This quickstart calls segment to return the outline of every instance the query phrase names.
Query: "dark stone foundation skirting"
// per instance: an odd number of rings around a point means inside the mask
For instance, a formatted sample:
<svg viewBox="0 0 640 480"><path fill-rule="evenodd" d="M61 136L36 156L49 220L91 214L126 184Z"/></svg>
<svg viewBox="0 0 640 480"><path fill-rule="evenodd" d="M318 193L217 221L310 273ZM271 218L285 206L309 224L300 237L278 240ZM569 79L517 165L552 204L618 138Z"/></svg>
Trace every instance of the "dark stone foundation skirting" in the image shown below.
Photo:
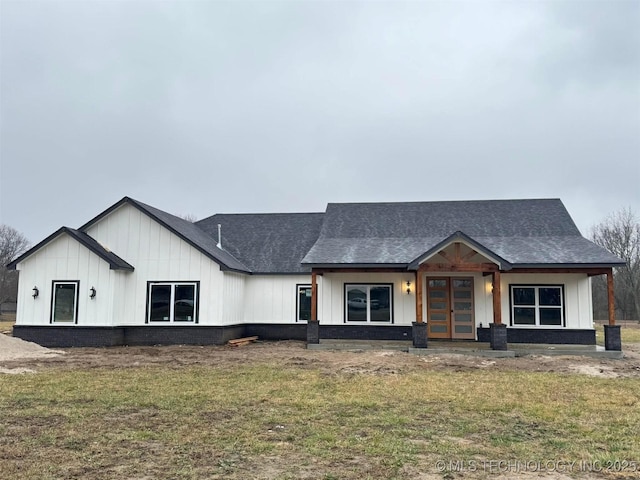
<svg viewBox="0 0 640 480"><path fill-rule="evenodd" d="M231 339L256 335L265 340L285 340L289 339L306 340L306 324L248 324L228 326L134 326L112 327L58 326L38 326L14 325L13 336L48 347L98 347L128 345L133 346L156 345L222 345Z"/></svg>
<svg viewBox="0 0 640 480"><path fill-rule="evenodd" d="M573 329L543 329L507 328L507 343L558 344L595 345L596 341L594 330ZM490 328L478 328L477 333L478 341L483 342L490 342Z"/></svg>
<svg viewBox="0 0 640 480"><path fill-rule="evenodd" d="M324 325L320 321L320 339L338 339L361 340L403 340L412 341L412 326L399 326L391 325L387 326L369 325Z"/></svg>
<svg viewBox="0 0 640 480"><path fill-rule="evenodd" d="M226 326L136 326L114 327L58 326L38 326L14 325L13 336L49 347L94 347L128 345L167 345L176 344L199 345L223 345L230 339L256 335L265 340L307 340L307 323L295 324L253 324ZM406 340L410 342L413 338L412 326L338 325L325 325L319 324L319 339ZM507 343L534 343L595 345L595 330L559 329L519 329L507 328ZM490 342L489 328L478 328L477 333L479 342Z"/></svg>

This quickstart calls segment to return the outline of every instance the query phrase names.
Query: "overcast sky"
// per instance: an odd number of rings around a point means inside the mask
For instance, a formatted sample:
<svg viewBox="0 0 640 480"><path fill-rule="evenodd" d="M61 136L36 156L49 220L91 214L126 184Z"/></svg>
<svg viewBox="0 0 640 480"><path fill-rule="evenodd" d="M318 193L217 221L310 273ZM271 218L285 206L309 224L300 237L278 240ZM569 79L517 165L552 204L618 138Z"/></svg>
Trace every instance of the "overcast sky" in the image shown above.
<svg viewBox="0 0 640 480"><path fill-rule="evenodd" d="M413 201L561 197L583 234L612 211L631 206L640 216L640 1L452 1L392 2L290 1L286 2L122 1L0 1L1 55L0 222L16 227L34 244L62 226L78 227L126 195L174 214L192 214L201 219L214 213L324 211L328 202Z"/></svg>

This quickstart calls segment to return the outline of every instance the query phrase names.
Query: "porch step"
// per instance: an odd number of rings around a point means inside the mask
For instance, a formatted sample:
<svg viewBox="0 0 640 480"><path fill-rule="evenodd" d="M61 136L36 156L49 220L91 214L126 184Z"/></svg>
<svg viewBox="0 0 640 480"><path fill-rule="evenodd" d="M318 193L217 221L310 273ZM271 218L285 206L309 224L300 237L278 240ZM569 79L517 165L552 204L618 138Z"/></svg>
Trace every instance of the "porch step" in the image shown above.
<svg viewBox="0 0 640 480"><path fill-rule="evenodd" d="M516 356L516 352L512 350L497 350L478 348L476 349L467 347L461 348L441 348L428 346L428 348L409 348L408 353L421 356L451 354L475 356L494 358L512 358Z"/></svg>
<svg viewBox="0 0 640 480"><path fill-rule="evenodd" d="M314 350L345 350L349 351L368 350L391 350L407 352L412 348L412 341L380 340L361 340L339 339L321 339L319 344L307 344L307 349Z"/></svg>
<svg viewBox="0 0 640 480"><path fill-rule="evenodd" d="M491 358L509 358L533 355L558 356L563 355L586 356L601 358L610 358L617 359L625 357L622 351L606 351L603 346L589 345L562 345L540 344L524 344L512 343L508 344L508 350L492 350L487 342L458 342L433 340L428 342L428 348L414 348L411 341L377 340L322 339L321 339L319 344L307 344L307 350L337 350L352 351L375 350L394 350L422 356L454 354L486 357Z"/></svg>
<svg viewBox="0 0 640 480"><path fill-rule="evenodd" d="M603 347L598 345L568 345L560 344L556 345L548 344L522 344L510 343L509 348L515 351L516 356L538 355L549 356L557 356L570 355L587 356L597 358L603 358L620 359L625 357L623 351L615 351L607 350Z"/></svg>

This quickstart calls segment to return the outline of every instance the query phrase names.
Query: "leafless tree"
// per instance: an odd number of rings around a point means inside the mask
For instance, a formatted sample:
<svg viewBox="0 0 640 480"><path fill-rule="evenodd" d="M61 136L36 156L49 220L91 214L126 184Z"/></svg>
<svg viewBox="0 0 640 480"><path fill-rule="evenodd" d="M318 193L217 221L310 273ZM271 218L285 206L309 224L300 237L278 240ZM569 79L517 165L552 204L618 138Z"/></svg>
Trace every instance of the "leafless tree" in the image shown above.
<svg viewBox="0 0 640 480"><path fill-rule="evenodd" d="M175 215L189 222L193 223L197 221L198 219L196 215L194 214L189 213L185 214L179 214Z"/></svg>
<svg viewBox="0 0 640 480"><path fill-rule="evenodd" d="M614 269L614 292L616 308L622 319L631 319L640 320L640 221L629 207L611 215L592 229L591 236L593 241L621 258L627 262L626 266ZM606 308L606 282L603 278L599 278L594 281L594 314L598 316L602 315L602 307Z"/></svg>
<svg viewBox="0 0 640 480"><path fill-rule="evenodd" d="M7 225L0 225L0 307L7 302L15 301L17 297L17 290L18 272L14 270L7 270L6 265L21 254L28 248L29 244L28 240L19 232L15 229Z"/></svg>

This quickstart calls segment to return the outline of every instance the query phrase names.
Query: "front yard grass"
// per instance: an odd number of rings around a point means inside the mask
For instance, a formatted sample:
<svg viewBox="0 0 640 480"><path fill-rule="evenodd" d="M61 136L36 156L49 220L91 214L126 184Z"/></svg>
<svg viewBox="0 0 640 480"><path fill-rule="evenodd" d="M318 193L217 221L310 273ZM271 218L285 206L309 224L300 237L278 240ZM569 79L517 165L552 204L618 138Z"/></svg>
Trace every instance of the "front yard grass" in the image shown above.
<svg viewBox="0 0 640 480"><path fill-rule="evenodd" d="M533 461L640 461L640 381L630 378L605 379L576 375L514 371L425 371L387 375L324 373L319 369L266 364L219 368L153 366L122 369L51 370L29 375L0 375L0 478L162 478L265 478L364 479L417 478L422 472L437 474L436 461L502 460Z"/></svg>
<svg viewBox="0 0 640 480"><path fill-rule="evenodd" d="M621 339L623 344L627 343L631 343L640 344L640 324L636 322L632 323L625 322L623 323L619 323L621 326L620 333L621 331ZM604 345L604 328L602 324L596 324L595 331L596 329L596 341L598 345Z"/></svg>

